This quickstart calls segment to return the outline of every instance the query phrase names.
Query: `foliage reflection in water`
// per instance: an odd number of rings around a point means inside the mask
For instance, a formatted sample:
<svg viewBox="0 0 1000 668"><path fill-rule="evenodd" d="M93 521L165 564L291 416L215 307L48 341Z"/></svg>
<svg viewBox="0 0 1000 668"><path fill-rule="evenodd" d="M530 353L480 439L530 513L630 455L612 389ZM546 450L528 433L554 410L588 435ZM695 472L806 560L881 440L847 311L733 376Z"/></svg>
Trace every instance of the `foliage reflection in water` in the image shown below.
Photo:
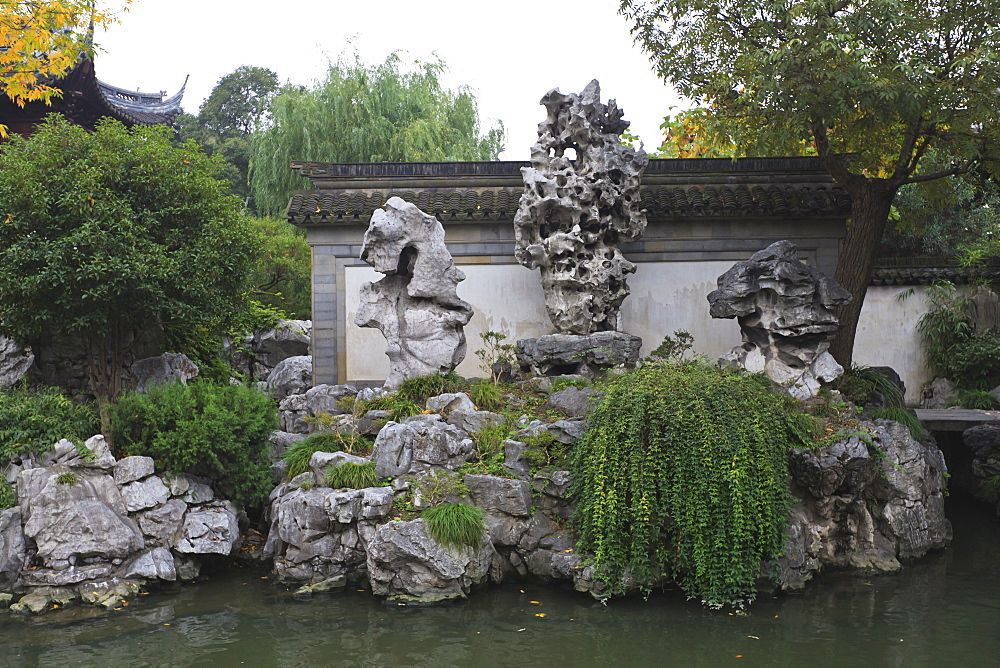
<svg viewBox="0 0 1000 668"><path fill-rule="evenodd" d="M352 592L299 602L252 571L234 571L199 584L143 597L128 607L110 614L80 607L35 618L0 614L0 666L75 665L165 666L170 665L342 666L657 665L670 660L694 667L741 662L753 665L990 665L1000 656L1000 523L954 499L950 508L956 535L953 547L905 568L901 575L873 578L831 574L811 583L803 594L760 597L745 617L710 611L672 591L648 599L620 599L603 606L583 595L536 586L510 585L476 592L468 602L435 608L386 607L366 593Z"/></svg>

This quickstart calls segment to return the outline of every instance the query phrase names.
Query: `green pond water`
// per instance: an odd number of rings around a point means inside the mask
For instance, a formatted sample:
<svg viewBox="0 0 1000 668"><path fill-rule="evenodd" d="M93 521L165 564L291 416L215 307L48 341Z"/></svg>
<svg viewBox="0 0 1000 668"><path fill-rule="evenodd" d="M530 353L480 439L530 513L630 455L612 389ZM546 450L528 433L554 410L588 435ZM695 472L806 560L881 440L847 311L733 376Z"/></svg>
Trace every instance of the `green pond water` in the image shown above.
<svg viewBox="0 0 1000 668"><path fill-rule="evenodd" d="M520 666L706 666L729 665L825 666L1000 666L1000 523L958 498L948 504L956 535L952 547L909 565L898 575L870 578L833 574L814 579L803 593L762 597L745 617L709 611L675 593L612 601L606 607L579 593L535 585L511 584L476 591L468 601L432 608L386 606L365 592L352 591L296 602L287 590L273 585L259 571L233 570L190 584L143 596L118 612L101 612L81 606L34 618L0 612L0 666Z"/></svg>

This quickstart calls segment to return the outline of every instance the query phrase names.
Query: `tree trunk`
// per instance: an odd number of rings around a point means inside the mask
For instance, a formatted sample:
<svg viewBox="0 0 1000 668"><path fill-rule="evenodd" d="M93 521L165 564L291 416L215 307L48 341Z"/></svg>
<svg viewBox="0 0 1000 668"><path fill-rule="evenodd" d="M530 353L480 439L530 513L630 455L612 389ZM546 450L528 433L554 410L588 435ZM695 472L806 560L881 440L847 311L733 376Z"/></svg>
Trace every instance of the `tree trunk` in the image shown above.
<svg viewBox="0 0 1000 668"><path fill-rule="evenodd" d="M851 215L846 235L841 244L835 278L853 297L851 302L836 309L841 325L841 330L831 345L830 352L843 367L849 368L853 358L853 351L859 318L873 270L880 243L897 189L883 180L862 177L847 184L841 184L852 198Z"/></svg>

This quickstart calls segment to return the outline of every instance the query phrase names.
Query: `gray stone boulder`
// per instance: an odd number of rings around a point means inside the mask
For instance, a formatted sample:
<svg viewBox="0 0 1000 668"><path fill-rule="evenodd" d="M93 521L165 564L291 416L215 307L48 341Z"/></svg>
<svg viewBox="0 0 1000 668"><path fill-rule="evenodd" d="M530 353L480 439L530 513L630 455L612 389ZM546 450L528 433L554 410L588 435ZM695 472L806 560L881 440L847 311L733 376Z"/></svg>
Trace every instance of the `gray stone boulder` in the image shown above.
<svg viewBox="0 0 1000 668"><path fill-rule="evenodd" d="M921 408L928 409L945 409L957 403L957 389L954 383L948 379L944 378L937 378L923 388L921 395Z"/></svg>
<svg viewBox="0 0 1000 668"><path fill-rule="evenodd" d="M199 369L187 356L181 353L164 353L157 356L138 360L131 365L130 370L135 383L135 389L140 392L145 392L149 387L175 380L184 384L198 375Z"/></svg>
<svg viewBox="0 0 1000 668"><path fill-rule="evenodd" d="M779 241L752 255L749 260L737 263L718 279L718 289L709 294L710 313L713 318L737 318L744 341L722 360L741 366L753 373L762 372L796 398L805 399L816 395L822 383L833 380L844 371L827 351L840 326L832 309L851 300L851 295L832 278L799 261L796 246L788 241Z"/></svg>
<svg viewBox="0 0 1000 668"><path fill-rule="evenodd" d="M477 411L455 410L448 413L446 420L449 424L469 434L473 434L487 428L502 425L504 421L504 416L499 414L488 411Z"/></svg>
<svg viewBox="0 0 1000 668"><path fill-rule="evenodd" d="M368 546L367 566L372 592L378 596L384 596L389 602L426 605L467 597L473 587L488 582L497 555L486 531L478 548L446 548L438 544L428 533L425 519L420 518L410 521L390 521L376 530Z"/></svg>
<svg viewBox="0 0 1000 668"><path fill-rule="evenodd" d="M867 445L855 436L836 444L810 450L791 450L789 458L793 489L798 501L791 513L784 556L779 561L779 576L784 588L800 588L817 573L826 569L850 568L873 572L891 572L900 568L900 560L919 557L931 550L945 547L951 540L951 527L944 514L947 471L942 453L936 446L915 441L904 426L894 422L879 420L874 423L861 423L870 429L880 457L873 457Z"/></svg>
<svg viewBox="0 0 1000 668"><path fill-rule="evenodd" d="M531 339L518 340L516 344L516 355L522 371L539 376L549 376L578 375L585 378L592 378L601 371L624 365L628 367L634 366L638 360L642 342L642 338L621 332L601 331L587 335L553 334Z"/></svg>
<svg viewBox="0 0 1000 668"><path fill-rule="evenodd" d="M268 376L264 386L268 393L279 401L290 395L303 394L312 386L312 356L296 356L285 359L276 366Z"/></svg>
<svg viewBox="0 0 1000 668"><path fill-rule="evenodd" d="M308 320L282 320L277 323L274 328L254 332L251 343L255 364L265 370L271 370L284 360L292 357L309 355L311 339L312 322ZM267 376L262 374L256 377Z"/></svg>
<svg viewBox="0 0 1000 668"><path fill-rule="evenodd" d="M23 594L15 609L41 612L54 604L78 600L99 605L116 606L148 581L195 578L205 558L234 554L240 539L236 509L230 502L215 500L211 487L191 476L174 476L163 482L149 457L128 457L116 462L102 436L89 438L86 449L78 449L67 441L46 456L53 464L22 469L14 480L18 506L0 512L0 591Z"/></svg>
<svg viewBox="0 0 1000 668"><path fill-rule="evenodd" d="M384 385L388 388L398 387L404 380L452 370L464 359L466 352L465 326L472 317L472 307L457 296L457 285L466 277L456 266L444 242L444 229L437 219L398 197L391 197L382 209L375 211L364 237L361 259L386 276L377 282L363 283L355 325L379 329L386 338L390 369Z"/></svg>
<svg viewBox="0 0 1000 668"><path fill-rule="evenodd" d="M0 388L11 387L18 383L30 370L34 362L35 358L31 350L6 337L0 336Z"/></svg>
<svg viewBox="0 0 1000 668"><path fill-rule="evenodd" d="M569 417L587 416L593 409L603 393L593 388L581 388L570 386L564 389L551 393L546 402L546 407L557 411Z"/></svg>
<svg viewBox="0 0 1000 668"><path fill-rule="evenodd" d="M473 450L473 444L460 429L443 422L437 414L424 414L408 418L402 423L390 422L380 431L375 441L371 458L376 464L376 474L381 478L392 478L437 468L454 469L465 463Z"/></svg>
<svg viewBox="0 0 1000 668"><path fill-rule="evenodd" d="M24 535L36 545L36 557L44 567L59 570L69 566L69 559L98 558L106 560L123 559L143 548L144 543L142 533L134 521L129 518L121 493L110 475L97 472L69 471L60 467L28 469L19 474L17 488L24 519ZM71 475L76 478L70 483L62 475Z"/></svg>
<svg viewBox="0 0 1000 668"><path fill-rule="evenodd" d="M472 412L476 410L476 406L466 393L460 392L456 393L447 393L432 397L429 397L426 403L426 408L440 414L445 417L453 411L457 411Z"/></svg>
<svg viewBox="0 0 1000 668"><path fill-rule="evenodd" d="M515 217L515 259L526 268L539 269L548 315L559 333L586 335L596 331L613 331L618 328L619 308L629 293L626 277L635 271L635 265L624 258L617 244L637 239L646 228L645 212L639 208L639 185L648 160L645 152L622 145L620 135L628 126L614 100L601 104L599 83L595 79L579 94L562 94L555 88L541 99L548 115L538 128L538 140L531 150L531 165L521 169L525 187Z"/></svg>
<svg viewBox="0 0 1000 668"><path fill-rule="evenodd" d="M309 463L310 468L316 477L316 480L321 483L325 480L328 469L338 467L348 463L357 465L361 465L369 463L369 459L344 452L339 451L337 452L315 452L311 457Z"/></svg>
<svg viewBox="0 0 1000 668"><path fill-rule="evenodd" d="M315 416L321 414L325 414L333 416L347 414L352 412L341 404L345 398L356 396L358 392L356 388L350 385L333 385L321 384L307 390L305 394L305 403L309 416Z"/></svg>
<svg viewBox="0 0 1000 668"><path fill-rule="evenodd" d="M174 549L183 554L216 555L231 555L238 546L240 537L236 508L229 501L214 501L188 511L185 515L179 538L175 544Z"/></svg>
<svg viewBox="0 0 1000 668"><path fill-rule="evenodd" d="M271 527L264 550L265 556L272 559L275 573L280 581L314 584L333 581L357 581L365 575L366 547L377 526L391 510L394 497L392 489L387 487L335 490L325 487L304 488L296 486L298 478L272 491L270 509ZM314 475L308 472L301 477Z"/></svg>
<svg viewBox="0 0 1000 668"><path fill-rule="evenodd" d="M17 506L0 511L0 592L5 591L13 584L25 564L26 548L23 531L21 509Z"/></svg>

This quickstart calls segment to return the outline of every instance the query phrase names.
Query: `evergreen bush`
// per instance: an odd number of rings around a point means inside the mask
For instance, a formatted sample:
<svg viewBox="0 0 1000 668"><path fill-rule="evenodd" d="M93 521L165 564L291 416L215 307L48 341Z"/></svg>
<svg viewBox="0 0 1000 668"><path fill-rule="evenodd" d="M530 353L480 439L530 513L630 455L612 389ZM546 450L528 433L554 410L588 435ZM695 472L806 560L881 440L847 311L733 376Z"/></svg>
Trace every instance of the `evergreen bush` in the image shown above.
<svg viewBox="0 0 1000 668"><path fill-rule="evenodd" d="M187 385L175 382L154 386L145 393L125 393L113 408L111 417L115 445L123 454L152 456L160 470L199 475L220 483L220 490L236 503L250 507L258 505L266 499L271 486L269 467L269 434L278 427L278 413L274 402L252 388L238 385L215 386L209 383L197 381Z"/></svg>
<svg viewBox="0 0 1000 668"><path fill-rule="evenodd" d="M24 387L0 389L0 468L14 457L29 453L39 454L51 450L60 439L68 439L79 446L88 438L100 432L100 422L93 404L75 402L57 388L48 388L32 392Z"/></svg>
<svg viewBox="0 0 1000 668"><path fill-rule="evenodd" d="M741 606L754 599L761 562L775 560L782 552L790 502L787 450L803 444L800 424L791 399L773 392L769 381L762 376L708 366L698 362L651 364L614 382L589 418L589 430L572 452L573 494L578 508L574 520L580 550L592 552L598 575L609 584L611 594L623 593L628 577L647 593L668 574L688 596L700 598L708 607Z"/></svg>

